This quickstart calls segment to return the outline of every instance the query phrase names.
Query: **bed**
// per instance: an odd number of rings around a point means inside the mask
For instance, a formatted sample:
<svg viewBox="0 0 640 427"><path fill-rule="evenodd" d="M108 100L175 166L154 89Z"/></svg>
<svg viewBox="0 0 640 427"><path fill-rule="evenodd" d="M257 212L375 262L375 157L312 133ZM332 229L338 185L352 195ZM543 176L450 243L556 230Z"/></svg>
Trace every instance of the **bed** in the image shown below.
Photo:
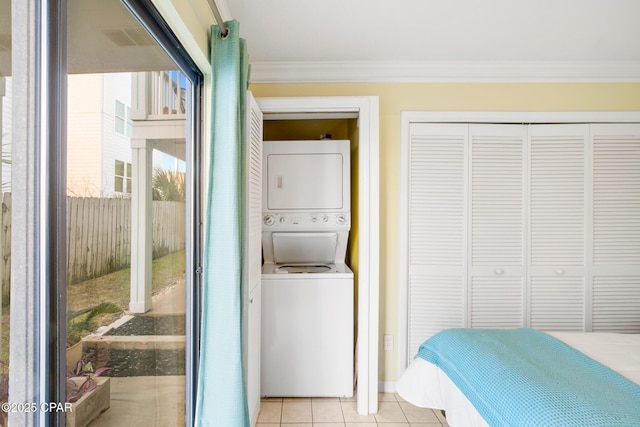
<svg viewBox="0 0 640 427"><path fill-rule="evenodd" d="M452 427L519 426L553 425L606 426L640 426L640 334L557 332L544 333L526 327L513 330L452 329L444 331L427 340L398 382L397 390L401 397L417 406L445 410L448 424ZM546 376L541 385L531 386L530 378ZM606 384L600 385L601 378ZM589 378L585 385L584 378Z"/></svg>

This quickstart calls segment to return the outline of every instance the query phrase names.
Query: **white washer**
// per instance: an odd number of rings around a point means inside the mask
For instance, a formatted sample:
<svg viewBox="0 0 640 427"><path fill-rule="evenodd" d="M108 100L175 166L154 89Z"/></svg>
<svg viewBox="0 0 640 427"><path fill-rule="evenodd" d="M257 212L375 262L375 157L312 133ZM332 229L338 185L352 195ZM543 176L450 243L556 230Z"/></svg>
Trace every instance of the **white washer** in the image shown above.
<svg viewBox="0 0 640 427"><path fill-rule="evenodd" d="M338 396L351 397L353 393L353 326L354 301L353 294L353 272L344 264L332 264L314 263L309 268L298 264L289 265L265 264L263 268L262 285L262 302L261 395L272 397L321 397Z"/></svg>

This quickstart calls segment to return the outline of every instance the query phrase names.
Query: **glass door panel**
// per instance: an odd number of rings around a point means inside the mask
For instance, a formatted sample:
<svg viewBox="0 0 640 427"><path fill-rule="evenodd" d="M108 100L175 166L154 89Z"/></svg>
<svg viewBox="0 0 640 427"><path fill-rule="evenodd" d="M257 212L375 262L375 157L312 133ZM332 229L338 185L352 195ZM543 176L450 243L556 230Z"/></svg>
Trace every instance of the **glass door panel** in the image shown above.
<svg viewBox="0 0 640 427"><path fill-rule="evenodd" d="M10 286L11 246L11 139L12 129L12 86L11 71L12 63L11 34L12 30L11 21L11 0L0 0L0 128L1 132L0 139L1 144L0 153L0 245L0 403L9 402L9 357L10 335ZM5 425L8 415L4 412L0 412L0 425Z"/></svg>
<svg viewBox="0 0 640 427"><path fill-rule="evenodd" d="M90 426L152 425L185 425L185 324L187 217L185 179L190 167L186 158L190 112L187 100L192 89L191 83L119 0L70 0L68 22L67 205L68 218L67 363L71 380L67 384L67 400L77 400L86 394L81 385L88 380L98 387L93 391L106 395Z"/></svg>

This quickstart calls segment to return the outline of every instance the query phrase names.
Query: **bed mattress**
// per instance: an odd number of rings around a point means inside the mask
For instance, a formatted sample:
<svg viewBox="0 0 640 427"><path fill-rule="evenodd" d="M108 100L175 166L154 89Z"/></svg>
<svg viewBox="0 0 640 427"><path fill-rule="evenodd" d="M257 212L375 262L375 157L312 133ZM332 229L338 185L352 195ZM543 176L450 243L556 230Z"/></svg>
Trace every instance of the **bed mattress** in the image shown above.
<svg viewBox="0 0 640 427"><path fill-rule="evenodd" d="M489 426L486 422L465 396L444 373L436 366L420 358L415 358L397 383L397 389L400 395L409 402L417 406L446 410L447 420L450 426L457 427ZM553 336L640 385L640 335L636 334L560 332L548 332Z"/></svg>

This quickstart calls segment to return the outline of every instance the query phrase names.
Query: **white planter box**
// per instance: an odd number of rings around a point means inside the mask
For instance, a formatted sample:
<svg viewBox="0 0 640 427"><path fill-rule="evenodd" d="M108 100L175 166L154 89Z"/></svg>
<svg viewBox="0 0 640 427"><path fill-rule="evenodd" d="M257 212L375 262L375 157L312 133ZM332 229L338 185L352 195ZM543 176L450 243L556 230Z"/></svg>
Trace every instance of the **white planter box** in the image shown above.
<svg viewBox="0 0 640 427"><path fill-rule="evenodd" d="M98 417L103 412L109 408L110 404L110 377L94 377L94 381L98 384L97 387L84 395L76 402L72 403L71 411L66 413L66 427L86 427L92 421ZM86 381L86 377L74 377L69 379L79 385Z"/></svg>

